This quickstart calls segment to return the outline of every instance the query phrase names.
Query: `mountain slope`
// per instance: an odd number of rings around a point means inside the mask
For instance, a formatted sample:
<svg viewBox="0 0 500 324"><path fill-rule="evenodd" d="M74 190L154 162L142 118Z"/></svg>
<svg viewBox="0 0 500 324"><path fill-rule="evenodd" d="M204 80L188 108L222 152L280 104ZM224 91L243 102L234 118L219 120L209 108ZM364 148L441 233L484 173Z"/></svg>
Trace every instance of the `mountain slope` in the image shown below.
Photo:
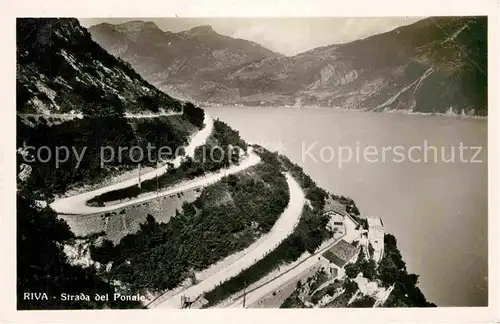
<svg viewBox="0 0 500 324"><path fill-rule="evenodd" d="M99 25L91 28L93 37L107 49L122 49L117 54L139 69L149 80L162 87L201 101L226 104L267 105L291 105L300 104L372 110L376 111L399 110L430 113L446 113L487 115L487 21L485 17L433 17L381 34L344 44L321 47L290 57L275 55L259 51L262 55L247 56L240 58L231 50L217 52L214 46L205 45L213 38L223 39L207 27L199 27L177 34L159 33L157 28L148 27L142 22L141 33L131 32L131 27L124 33L120 32L124 27ZM154 55L164 56L163 63L159 64ZM145 54L137 50L138 46L150 52ZM217 53L224 53L219 60Z"/></svg>
<svg viewBox="0 0 500 324"><path fill-rule="evenodd" d="M138 162L145 166L155 165L155 161L142 157L140 162L131 154L122 154L107 165L102 165L102 149L108 146L117 151L119 147L139 146L146 153L148 143L158 146L167 146L174 150L187 144L192 134L203 127L204 114L203 110L170 97L144 80L126 63L109 54L92 40L86 29L81 27L77 19L30 18L17 20L17 144L20 162L20 188L42 197L63 193L73 186L77 187L103 180L108 176L135 168ZM124 112L176 112L151 120L136 118L125 118ZM37 154L38 149L45 146L51 150L45 163ZM57 157L54 153L60 147L68 152L83 152L80 158L73 154Z"/></svg>
<svg viewBox="0 0 500 324"><path fill-rule="evenodd" d="M235 85L245 97L240 101L253 101L257 100L271 103L277 98L277 94L284 96L276 104L292 104L296 102L315 105L365 109L380 111L401 109L422 112L445 112L451 109L454 113L487 114L486 89L487 75L486 18L447 17L425 19L414 24L398 28L393 31L345 44L322 47L292 57L268 59L247 66L229 75L224 82Z"/></svg>
<svg viewBox="0 0 500 324"><path fill-rule="evenodd" d="M142 76L162 89L183 97L191 97L197 99L215 95L220 96L221 99L234 97L230 90L227 94L224 86L212 84L224 76L225 70L241 66L268 57L277 57L281 56L251 41L236 39L216 33L211 26L198 26L186 31L175 33L162 31L153 22L133 21L117 25L105 23L89 27L92 38L111 53L129 62Z"/></svg>
<svg viewBox="0 0 500 324"><path fill-rule="evenodd" d="M168 139L183 141L188 135L181 132L183 128L190 129L196 127L185 114L174 116L175 125L159 122L146 132L136 125L139 121L131 121L123 116L124 111L154 111L160 109L181 111L182 103L167 96L146 82L125 63L111 56L91 39L87 31L81 27L76 19L17 19L17 143L18 149L17 228L17 309L125 308L140 307L140 302L95 300L94 295L112 295L120 290L102 276L103 269L96 262L89 267L79 267L65 252L77 239L66 223L57 219L57 214L45 205L54 193L65 191L67 185L102 178L111 170L105 167L99 167L99 148L107 145L130 146L156 130L163 135L168 127L177 137ZM74 157L52 155L36 158L35 150L42 147L54 153L59 147L84 153L79 164ZM49 123L55 113L62 114L69 113L75 116L77 112L84 116L56 123ZM36 121L32 116L25 118L26 113L44 116ZM33 293L36 297L26 298L26 293ZM126 159L123 164L131 162Z"/></svg>
<svg viewBox="0 0 500 324"><path fill-rule="evenodd" d="M113 110L128 111L156 111L160 108L167 110L181 110L179 103L146 82L126 63L109 54L92 40L87 30L79 25L77 19L52 19L19 19L17 25L17 111L21 113L61 113L76 112L91 114L111 106Z"/></svg>

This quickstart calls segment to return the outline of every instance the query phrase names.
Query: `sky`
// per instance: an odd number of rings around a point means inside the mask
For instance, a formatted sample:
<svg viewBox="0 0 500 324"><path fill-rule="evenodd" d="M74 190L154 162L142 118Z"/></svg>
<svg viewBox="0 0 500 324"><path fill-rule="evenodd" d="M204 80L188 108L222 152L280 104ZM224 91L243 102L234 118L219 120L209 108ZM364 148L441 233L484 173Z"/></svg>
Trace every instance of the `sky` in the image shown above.
<svg viewBox="0 0 500 324"><path fill-rule="evenodd" d="M278 18L83 18L79 19L81 24L86 27L105 22L116 24L134 20L151 21L155 22L161 30L177 32L201 25L210 25L218 33L232 37L250 40L260 44L267 48L285 55L294 55L317 47L348 42L388 31L403 25L411 24L423 18L421 17L387 17L365 18L329 18L307 18L303 17L293 18L283 18Z"/></svg>

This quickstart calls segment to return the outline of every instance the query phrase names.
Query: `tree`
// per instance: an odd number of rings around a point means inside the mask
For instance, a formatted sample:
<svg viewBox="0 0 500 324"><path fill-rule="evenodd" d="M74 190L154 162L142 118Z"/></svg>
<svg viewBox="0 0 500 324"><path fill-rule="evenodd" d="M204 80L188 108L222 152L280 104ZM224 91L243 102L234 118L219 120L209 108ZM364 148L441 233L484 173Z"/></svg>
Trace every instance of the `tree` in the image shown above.
<svg viewBox="0 0 500 324"><path fill-rule="evenodd" d="M364 277L370 280L374 279L374 278L376 275L376 264L374 260L372 259L368 259L370 260L363 260L360 265L360 270L363 274Z"/></svg>
<svg viewBox="0 0 500 324"><path fill-rule="evenodd" d="M374 253L374 249L371 243L369 243L368 246L369 257L373 257Z"/></svg>
<svg viewBox="0 0 500 324"><path fill-rule="evenodd" d="M204 113L203 109L200 108L189 102L184 105L183 114L192 124L200 128L204 127L203 126L204 120Z"/></svg>
<svg viewBox="0 0 500 324"><path fill-rule="evenodd" d="M346 274L348 278L354 278L358 275L360 271L359 267L357 263L350 263L344 267L345 271Z"/></svg>
<svg viewBox="0 0 500 324"><path fill-rule="evenodd" d="M361 262L365 260L366 258L366 257L363 247L361 247L359 252L357 262Z"/></svg>
<svg viewBox="0 0 500 324"><path fill-rule="evenodd" d="M306 198L308 199L312 202L314 210L322 211L324 207L325 203L325 200L328 194L327 194L325 190L316 186L313 187L307 190L306 194Z"/></svg>
<svg viewBox="0 0 500 324"><path fill-rule="evenodd" d="M352 295L358 288L357 283L351 280L345 280L343 287L346 291L345 293L349 295Z"/></svg>
<svg viewBox="0 0 500 324"><path fill-rule="evenodd" d="M93 267L83 268L69 264L63 250L63 246L74 236L65 222L56 218L56 213L49 208L40 209L32 199L18 195L17 200L17 303L18 309L63 309L86 308L101 308L107 305L112 307L119 306L112 302L107 303L93 300L87 301L62 301L58 298L53 298L65 293L77 295L81 293L91 295L98 294L114 294L113 288L99 277ZM45 292L49 296L49 300L29 300L22 297L25 292ZM120 303L119 307L132 307L133 303Z"/></svg>
<svg viewBox="0 0 500 324"><path fill-rule="evenodd" d="M113 261L115 257L115 253L114 246L113 242L107 239L105 239L100 246L91 246L90 250L91 258L96 261L102 264L107 264L112 261Z"/></svg>
<svg viewBox="0 0 500 324"><path fill-rule="evenodd" d="M359 299L355 300L349 307L358 308L369 308L374 306L375 300L370 296L364 296Z"/></svg>
<svg viewBox="0 0 500 324"><path fill-rule="evenodd" d="M350 205L348 206L350 210L349 212L355 214L353 215L359 216L360 214L360 212L356 205L353 202L352 206Z"/></svg>
<svg viewBox="0 0 500 324"><path fill-rule="evenodd" d="M407 274L409 275L405 276L405 284L411 286L415 286L419 283L418 282L419 275L415 274Z"/></svg>

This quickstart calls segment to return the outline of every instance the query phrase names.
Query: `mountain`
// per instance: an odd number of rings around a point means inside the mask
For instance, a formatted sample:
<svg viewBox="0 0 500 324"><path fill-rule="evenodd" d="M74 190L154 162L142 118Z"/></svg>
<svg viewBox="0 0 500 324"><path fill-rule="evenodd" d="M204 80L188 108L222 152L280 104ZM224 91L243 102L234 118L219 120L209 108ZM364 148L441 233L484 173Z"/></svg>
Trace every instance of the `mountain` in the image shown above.
<svg viewBox="0 0 500 324"><path fill-rule="evenodd" d="M148 66L149 70L139 69L150 80L164 88L189 93L191 97L201 101L226 104L265 105L313 105L382 111L399 110L429 113L446 113L487 115L487 17L432 17L388 32L348 43L321 47L290 57L268 54L263 58L256 55L253 61L245 64L243 59L229 64L227 56L222 60L204 60L192 54L194 47L207 49L206 55L214 57L218 52L205 46L202 41L216 35L209 27L200 27L178 34L162 33L143 22L140 42L132 40L137 33L132 33L130 25L125 37L120 31L122 27L101 24L90 29L94 39L109 50L118 48L116 44L121 44L122 52L113 52L128 61L135 67ZM145 49L160 48L168 47L169 51L154 50L150 52L163 56L165 64L154 66L152 55L144 55L135 49L137 44L147 44ZM190 46L185 45L186 41L176 42L177 37L190 39ZM165 53L174 53L174 46L178 58L173 60ZM110 30L106 34L100 30ZM226 49L225 53L234 53ZM187 81L178 82L179 78ZM266 52L258 51L265 56Z"/></svg>
<svg viewBox="0 0 500 324"><path fill-rule="evenodd" d="M119 161L113 161L112 166L99 166L101 148L109 145L114 148L136 146L144 147L149 142L175 149L186 144L194 133L203 127L204 110L172 98L146 81L125 62L111 55L91 39L89 32L79 24L78 19L27 19L17 20L17 143L19 159L35 152L28 152L27 147L65 147L69 150L85 150L80 162L73 156L67 156L66 162L58 166L53 163L46 163L29 158L32 162L20 164L20 186L33 194L50 197L54 193L63 193L71 187L103 180L107 175L135 168L137 163L132 161L130 155ZM154 119L126 118L125 113L146 113L162 112L163 117ZM142 165L152 165L153 161L147 161Z"/></svg>
<svg viewBox="0 0 500 324"><path fill-rule="evenodd" d="M130 126L123 117L124 111L180 110L181 104L148 84L124 62L110 55L92 40L86 29L80 26L77 19L23 18L17 20L17 124L18 168L17 213L17 308L23 309L109 308L114 307L125 308L141 306L137 303L99 301L83 297L98 294L114 294L116 290L111 283L100 276L97 268L89 267L83 268L72 263L64 251L66 246L76 239L66 223L57 218L57 213L34 200L49 196L58 191L64 191L66 186L72 183L80 183L91 178L102 178L107 172L98 166L98 152L94 148L107 144L129 145L134 135ZM88 148L92 151L76 168L73 157L59 167L54 165L50 155L46 163L21 161L22 156L30 158L37 154L27 149L30 144L34 149L44 146L49 150L55 147L63 147L75 149ZM80 112L82 117L55 123L46 122L54 116L69 113L70 116ZM26 292L38 291L38 298L26 298ZM65 300L59 297L64 294L78 297ZM44 116L36 121L33 116L25 118L25 114ZM49 193L42 197L42 192Z"/></svg>
<svg viewBox="0 0 500 324"><path fill-rule="evenodd" d="M128 62L145 78L163 90L181 97L196 99L202 99L215 96L222 100L233 100L238 98L238 92L216 83L224 77L226 69L234 69L264 58L281 56L253 42L241 39L236 39L219 34L210 26L198 26L188 30L176 33L162 31L154 22L133 21L116 25L104 23L90 27L89 30L92 35L93 39L112 54L123 59Z"/></svg>
<svg viewBox="0 0 500 324"><path fill-rule="evenodd" d="M103 147L117 148L138 146L144 149L147 142L175 149L186 144L190 137L203 126L204 111L192 105L173 99L144 80L126 63L109 54L92 40L87 30L79 25L78 19L20 18L17 22L17 152L18 181L17 186L17 309L120 308L141 307L138 302L93 299L95 295L112 295L120 291L109 279L103 277L104 269L93 261L89 267L76 264L67 249L80 240L47 204L57 194L64 193L73 186L81 188L86 184L104 181L108 177L136 168L137 162L126 156L118 158L109 165L100 165ZM126 118L125 113L139 112L147 113L160 111L164 113L155 118ZM81 153L79 161L73 156L58 156L58 148ZM40 147L49 152L44 159L40 158ZM37 296L26 299L27 293Z"/></svg>
<svg viewBox="0 0 500 324"><path fill-rule="evenodd" d="M264 101L265 103L292 104L299 102L310 105L333 106L381 111L390 110L407 110L419 112L445 112L449 111L483 115L487 115L487 73L486 18L454 17L424 19L411 25L401 27L386 33L345 44L322 47L291 57L265 59L260 62L248 65L228 75L224 81L240 89L241 101Z"/></svg>
<svg viewBox="0 0 500 324"><path fill-rule="evenodd" d="M19 19L17 25L17 100L17 111L21 113L66 113L70 112L91 114L109 107L131 112L144 111L156 111L160 108L180 110L179 102L160 91L144 80L126 63L112 56L92 40L87 30L80 25L77 19L57 19Z"/></svg>

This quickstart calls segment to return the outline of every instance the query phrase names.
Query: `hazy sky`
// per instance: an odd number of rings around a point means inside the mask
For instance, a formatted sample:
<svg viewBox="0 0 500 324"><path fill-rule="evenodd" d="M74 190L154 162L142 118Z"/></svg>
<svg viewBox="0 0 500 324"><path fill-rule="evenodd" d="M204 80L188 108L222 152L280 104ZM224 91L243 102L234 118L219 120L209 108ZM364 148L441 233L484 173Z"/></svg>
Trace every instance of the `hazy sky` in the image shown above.
<svg viewBox="0 0 500 324"><path fill-rule="evenodd" d="M134 20L153 21L163 30L177 32L201 25L211 25L216 32L236 38L241 38L254 41L274 51L287 55L293 55L316 47L346 42L391 30L399 26L410 24L423 18L413 17L360 18L304 18L299 18L101 18L83 18L79 19L83 26L88 27L103 22L116 24Z"/></svg>

